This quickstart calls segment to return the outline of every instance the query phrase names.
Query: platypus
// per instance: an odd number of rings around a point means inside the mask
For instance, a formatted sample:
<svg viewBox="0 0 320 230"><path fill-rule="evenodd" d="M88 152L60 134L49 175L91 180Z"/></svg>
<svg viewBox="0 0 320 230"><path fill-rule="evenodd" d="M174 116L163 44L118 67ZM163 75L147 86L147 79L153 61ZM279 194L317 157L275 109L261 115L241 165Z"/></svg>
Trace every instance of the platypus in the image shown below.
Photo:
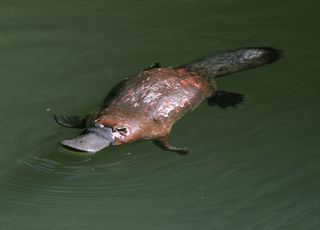
<svg viewBox="0 0 320 230"><path fill-rule="evenodd" d="M231 106L241 102L243 98L241 94L218 90L215 82L216 78L243 70L249 69L277 61L282 55L282 51L266 47L252 47L227 51L214 54L185 65L174 67L162 67L158 63L122 81L111 90L97 114L88 116L82 119L78 116L68 116L54 115L56 122L65 127L84 129L81 135L73 139L61 141L62 146L84 152L94 153L110 145L121 145L143 140L153 140L164 149L182 154L188 153L189 149L169 145L168 138L172 127L184 115L198 107L204 100L208 99L223 107L228 105L227 100Z"/></svg>

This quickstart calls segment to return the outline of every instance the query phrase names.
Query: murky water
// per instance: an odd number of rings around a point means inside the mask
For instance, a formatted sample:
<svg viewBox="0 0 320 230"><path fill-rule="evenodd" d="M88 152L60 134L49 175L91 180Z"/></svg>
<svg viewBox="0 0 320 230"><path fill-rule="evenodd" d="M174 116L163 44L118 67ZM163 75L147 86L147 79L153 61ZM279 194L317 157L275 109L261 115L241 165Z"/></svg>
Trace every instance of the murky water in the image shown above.
<svg viewBox="0 0 320 230"><path fill-rule="evenodd" d="M320 229L320 199L319 84L319 17L320 4L316 1L255 1L251 0L203 1L184 0L172 2L166 0L154 1L46 1L0 1L0 79L1 107L0 140L0 229L164 229L269 229ZM245 102L238 108L222 109L204 104L176 125L171 136L171 142L178 146L190 147L193 151L185 157L159 149L151 143L145 142L107 149L92 157L74 154L59 147L59 140L77 135L78 131L65 129L56 125L52 118L52 114L84 115L99 105L111 87L122 79L158 61L164 66L183 64L215 51L246 46L270 46L283 49L285 53L284 59L272 65L219 79L219 88L246 94Z"/></svg>

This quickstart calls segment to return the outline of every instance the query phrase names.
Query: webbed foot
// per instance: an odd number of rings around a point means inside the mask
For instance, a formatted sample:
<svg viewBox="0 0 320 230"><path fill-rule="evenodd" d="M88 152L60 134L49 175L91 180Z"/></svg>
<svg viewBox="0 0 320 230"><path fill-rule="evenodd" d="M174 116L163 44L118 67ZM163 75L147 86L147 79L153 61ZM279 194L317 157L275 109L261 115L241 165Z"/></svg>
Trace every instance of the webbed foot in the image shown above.
<svg viewBox="0 0 320 230"><path fill-rule="evenodd" d="M217 90L219 91L216 91L215 95L214 95L208 99L208 104L211 105L216 105L224 109L228 107L237 107L238 104L242 103L244 99L244 95L238 93L223 91Z"/></svg>
<svg viewBox="0 0 320 230"><path fill-rule="evenodd" d="M81 129L86 128L86 124L84 119L80 119L80 117L78 116L67 116L57 115L53 115L54 118L56 122L60 125L64 127L71 128L76 128Z"/></svg>
<svg viewBox="0 0 320 230"><path fill-rule="evenodd" d="M168 136L163 137L159 138L153 142L161 148L165 150L175 152L181 155L185 155L189 153L191 149L178 147L173 146L168 143Z"/></svg>

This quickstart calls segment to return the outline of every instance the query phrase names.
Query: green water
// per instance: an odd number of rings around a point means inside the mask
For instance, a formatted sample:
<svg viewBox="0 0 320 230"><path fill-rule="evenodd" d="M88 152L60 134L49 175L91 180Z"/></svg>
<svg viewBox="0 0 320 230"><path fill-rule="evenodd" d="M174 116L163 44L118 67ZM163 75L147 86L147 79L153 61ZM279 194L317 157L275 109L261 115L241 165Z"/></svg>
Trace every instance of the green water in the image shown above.
<svg viewBox="0 0 320 230"><path fill-rule="evenodd" d="M155 1L101 0L12 1L4 0L0 2L0 92L1 96L0 151L0 229L56 230L61 229L119 229L160 230L164 229L203 230L320 229L320 141L319 77L320 4L316 0L304 1L202 0ZM65 129L56 125L52 118L52 114L84 115L100 104L110 88L122 79L158 61L164 66L181 64L216 51L247 46L268 46L284 49L285 58L272 65L219 79L219 88L246 94L245 102L238 108L222 109L205 104L176 124L171 136L171 142L178 146L190 147L193 151L185 157L162 150L147 142L107 149L90 158L73 154L59 147L59 141L77 135L78 131Z"/></svg>

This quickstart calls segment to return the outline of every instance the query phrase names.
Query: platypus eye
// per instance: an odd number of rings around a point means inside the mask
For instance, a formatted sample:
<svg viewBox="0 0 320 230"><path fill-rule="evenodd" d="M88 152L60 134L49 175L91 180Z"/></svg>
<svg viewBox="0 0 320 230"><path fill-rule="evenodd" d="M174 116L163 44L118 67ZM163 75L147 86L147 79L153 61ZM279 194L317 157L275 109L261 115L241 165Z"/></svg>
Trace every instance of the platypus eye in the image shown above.
<svg viewBox="0 0 320 230"><path fill-rule="evenodd" d="M116 131L120 133L122 135L126 135L128 133L128 129L125 127L114 127L114 131Z"/></svg>

